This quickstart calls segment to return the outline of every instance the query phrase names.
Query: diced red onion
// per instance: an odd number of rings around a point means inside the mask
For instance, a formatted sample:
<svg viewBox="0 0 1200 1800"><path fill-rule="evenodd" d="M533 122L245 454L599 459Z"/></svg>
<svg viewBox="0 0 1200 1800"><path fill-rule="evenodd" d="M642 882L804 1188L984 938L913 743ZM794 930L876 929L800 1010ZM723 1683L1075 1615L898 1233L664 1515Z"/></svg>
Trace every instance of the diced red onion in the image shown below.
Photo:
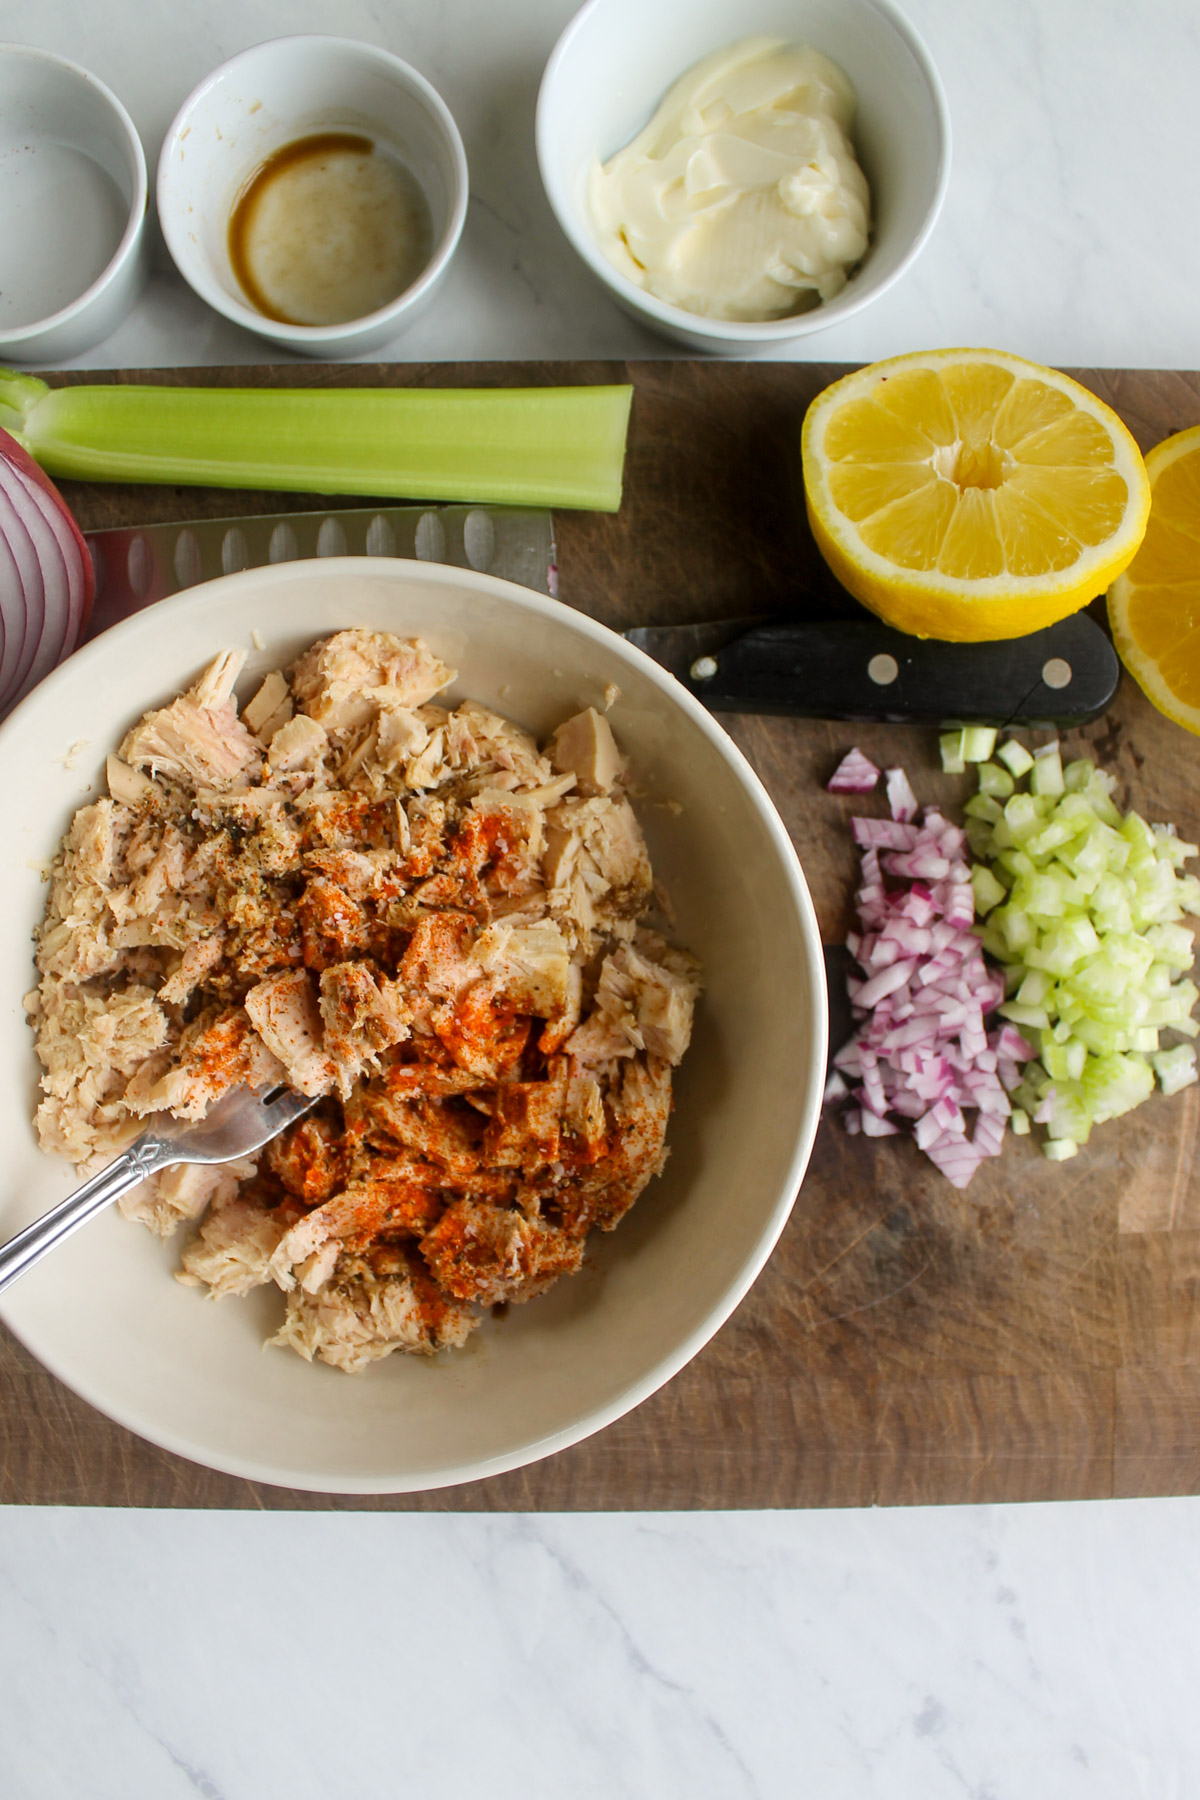
<svg viewBox="0 0 1200 1800"><path fill-rule="evenodd" d="M915 820L918 812L918 803L905 771L898 766L886 770L886 791L893 820L907 822Z"/></svg>
<svg viewBox="0 0 1200 1800"><path fill-rule="evenodd" d="M897 1118L909 1122L916 1142L956 1186L965 1187L984 1158L999 1154L1010 1106L1007 1090L1020 1082L1019 1064L1033 1056L1032 1048L1014 1027L1002 1026L988 1037L984 1017L1005 999L1005 979L987 968L973 931L974 903L964 832L930 807L917 824L917 802L903 770L887 771L887 793L893 819L854 817L851 830L861 853L861 883L855 895L859 927L846 942L862 973L846 979L858 1026L855 1037L836 1054L826 1097L833 1103L849 1094L854 1102L843 1114L847 1130L871 1136L893 1135ZM963 1109L976 1115L971 1137Z"/></svg>
<svg viewBox="0 0 1200 1800"><path fill-rule="evenodd" d="M908 852L914 847L919 835L919 827L893 819L881 819L856 816L850 820L852 834L857 845L861 848L889 849Z"/></svg>
<svg viewBox="0 0 1200 1800"><path fill-rule="evenodd" d="M880 771L857 747L853 747L842 760L827 784L827 791L834 793L870 793L876 788Z"/></svg>

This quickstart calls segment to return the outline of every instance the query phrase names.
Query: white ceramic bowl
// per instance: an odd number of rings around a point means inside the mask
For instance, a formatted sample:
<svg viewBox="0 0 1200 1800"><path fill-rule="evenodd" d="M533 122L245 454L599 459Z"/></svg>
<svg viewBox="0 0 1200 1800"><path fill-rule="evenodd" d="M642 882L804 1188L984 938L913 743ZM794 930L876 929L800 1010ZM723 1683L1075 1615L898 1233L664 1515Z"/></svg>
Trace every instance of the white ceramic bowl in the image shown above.
<svg viewBox="0 0 1200 1800"><path fill-rule="evenodd" d="M78 355L112 333L136 303L148 271L146 224L148 185L144 151L129 114L113 93L89 71L59 56L24 45L0 44L0 238L3 274L0 283L0 361L52 365Z"/></svg>
<svg viewBox="0 0 1200 1800"><path fill-rule="evenodd" d="M566 27L547 64L540 89L536 123L537 157L546 195L569 242L621 307L652 329L696 350L733 355L776 348L847 319L887 290L909 267L931 232L948 187L950 162L950 119L942 85L923 42L891 0L753 0L742 9L723 0L590 0ZM699 59L739 39L760 34L810 46L838 62L854 86L859 101L853 138L872 193L872 242L860 266L835 299L791 317L758 323L702 318L650 295L619 272L599 248L587 212L586 173L594 155L605 161L637 135L673 82Z"/></svg>
<svg viewBox="0 0 1200 1800"><path fill-rule="evenodd" d="M464 227L468 196L468 171L461 137L449 109L429 83L398 57L373 45L334 37L298 36L267 41L239 54L209 75L188 97L168 131L158 163L157 202L164 237L179 271L201 298L229 320L283 347L323 358L354 355L380 348L406 328L429 302L445 274ZM308 136L332 132L355 133L368 137L405 167L423 192L432 220L432 251L422 274L390 303L353 321L319 326L286 324L268 317L251 305L231 266L228 227L237 198L253 173L280 148Z"/></svg>
<svg viewBox="0 0 1200 1800"><path fill-rule="evenodd" d="M38 1152L31 1124L37 1070L21 999L34 982L29 937L46 904L42 869L75 808L97 789L106 752L145 709L170 697L223 645L252 645L242 690L323 633L356 624L424 636L459 673L455 693L480 697L540 733L617 683L621 691L609 718L645 784L637 803L655 868L675 902L678 939L702 957L705 983L692 1046L678 1074L667 1168L613 1234L591 1239L584 1271L501 1320L488 1319L463 1350L431 1360L396 1355L353 1378L262 1345L283 1306L275 1290L216 1305L170 1279L180 1249L111 1213L89 1225L4 1294L2 1316L40 1361L95 1406L156 1444L235 1475L318 1491L393 1492L449 1485L518 1467L583 1438L628 1411L684 1366L732 1312L766 1260L789 1214L815 1135L824 1076L826 1005L819 933L798 860L769 798L729 738L679 684L613 633L565 607L483 574L427 564L353 558L278 565L233 576L167 601L98 637L42 683L0 729L0 833L6 846L0 962L0 1141L6 1146L0 1236L5 1239L72 1187L72 1171Z"/></svg>

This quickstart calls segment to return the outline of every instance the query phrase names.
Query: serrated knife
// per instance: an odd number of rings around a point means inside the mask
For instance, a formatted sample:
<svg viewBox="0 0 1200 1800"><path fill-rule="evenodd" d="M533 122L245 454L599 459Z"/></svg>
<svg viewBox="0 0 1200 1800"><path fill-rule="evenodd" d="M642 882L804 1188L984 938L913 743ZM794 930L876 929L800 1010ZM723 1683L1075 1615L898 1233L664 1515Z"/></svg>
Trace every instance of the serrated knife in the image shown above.
<svg viewBox="0 0 1200 1800"><path fill-rule="evenodd" d="M548 511L485 505L384 506L295 511L240 517L190 520L84 532L96 568L97 592L87 635L90 639L154 602L202 582L268 564L344 555L399 557L448 564L499 576L547 595L555 591L555 548L552 518Z"/></svg>
<svg viewBox="0 0 1200 1800"><path fill-rule="evenodd" d="M983 644L952 644L909 637L874 621L787 621L777 616L634 628L624 636L667 669L711 710L897 722L1067 725L1083 722L1104 712L1116 693L1121 667L1108 638L1085 614L1026 637ZM85 533L97 567L97 597L88 636L95 635L156 600L214 577L276 562L349 554L413 557L491 573L551 596L558 591L553 521L548 510L488 506L385 506L319 510L157 524Z"/></svg>

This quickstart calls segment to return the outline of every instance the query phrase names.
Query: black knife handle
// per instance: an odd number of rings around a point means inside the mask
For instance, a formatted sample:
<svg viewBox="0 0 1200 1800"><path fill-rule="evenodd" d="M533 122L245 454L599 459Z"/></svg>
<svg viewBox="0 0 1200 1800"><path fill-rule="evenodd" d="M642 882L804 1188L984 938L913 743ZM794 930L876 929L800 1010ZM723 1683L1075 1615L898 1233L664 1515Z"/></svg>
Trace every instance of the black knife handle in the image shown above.
<svg viewBox="0 0 1200 1800"><path fill-rule="evenodd" d="M805 622L760 624L707 656L698 656L681 678L692 693L712 710L892 722L1075 725L1103 714L1114 698L1120 679L1120 661L1102 629L1079 613L1041 631L1019 638L967 644L918 639L876 622Z"/></svg>

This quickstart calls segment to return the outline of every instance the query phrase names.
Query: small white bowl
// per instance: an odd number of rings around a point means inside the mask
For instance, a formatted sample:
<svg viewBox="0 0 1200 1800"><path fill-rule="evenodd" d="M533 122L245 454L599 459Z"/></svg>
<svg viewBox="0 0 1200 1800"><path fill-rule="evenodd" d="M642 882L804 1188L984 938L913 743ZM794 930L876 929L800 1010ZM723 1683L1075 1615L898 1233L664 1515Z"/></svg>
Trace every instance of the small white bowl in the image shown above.
<svg viewBox="0 0 1200 1800"><path fill-rule="evenodd" d="M31 935L46 906L44 871L74 810L103 778L104 755L148 707L162 703L223 647L254 644L239 689L245 695L319 636L352 625L421 636L458 671L454 697L476 696L543 735L564 717L619 690L608 717L637 774L636 804L656 872L674 902L676 936L702 959L704 984L693 1042L678 1072L666 1167L615 1232L593 1234L582 1272L503 1320L488 1318L462 1351L431 1358L394 1356L353 1377L262 1345L283 1309L275 1288L216 1305L170 1279L181 1250L109 1211L4 1294L0 1316L45 1365L92 1404L150 1441L219 1470L285 1486L353 1494L411 1491L474 1480L531 1462L588 1436L635 1407L691 1360L741 1301L771 1252L792 1208L819 1121L826 1055L826 996L819 930L793 845L764 788L728 736L680 684L623 639L579 612L482 573L427 563L361 557L276 564L227 577L166 600L100 635L42 682L0 729L0 837L8 849L0 883L6 929L0 940L0 1140L5 1146L0 1242L72 1189L73 1171L38 1150L32 1125L37 1069L21 999L33 982Z"/></svg>
<svg viewBox="0 0 1200 1800"><path fill-rule="evenodd" d="M951 123L942 84L922 41L891 0L758 0L741 10L725 0L690 0L686 8L668 0L590 0L566 27L547 63L539 93L536 124L537 157L546 195L570 243L620 306L651 328L697 351L731 354L768 350L842 322L885 292L913 262L933 228L949 183ZM701 58L744 37L768 36L818 49L845 70L859 98L853 139L871 190L872 240L862 263L835 299L787 318L762 322L727 321L693 314L649 294L619 272L600 249L587 209L587 171L594 155L605 161L634 138L675 80Z"/></svg>
<svg viewBox="0 0 1200 1800"><path fill-rule="evenodd" d="M110 334L133 308L149 271L146 225L148 182L144 150L126 108L102 82L77 64L40 49L13 43L0 45L0 241L3 245L3 278L0 282L0 360L48 365L76 356Z"/></svg>
<svg viewBox="0 0 1200 1800"><path fill-rule="evenodd" d="M296 36L267 41L239 54L209 75L188 97L169 130L157 166L157 202L164 238L180 273L203 300L229 320L283 347L319 357L347 356L375 350L407 327L429 301L444 276L462 232L468 200L468 169L461 137L446 104L422 76L396 56L370 44L326 36ZM431 218L431 253L422 273L391 302L355 320L325 325L292 325L268 317L251 304L230 263L229 226L234 207L248 180L274 152L301 139L334 131L367 136L405 167L423 193Z"/></svg>

